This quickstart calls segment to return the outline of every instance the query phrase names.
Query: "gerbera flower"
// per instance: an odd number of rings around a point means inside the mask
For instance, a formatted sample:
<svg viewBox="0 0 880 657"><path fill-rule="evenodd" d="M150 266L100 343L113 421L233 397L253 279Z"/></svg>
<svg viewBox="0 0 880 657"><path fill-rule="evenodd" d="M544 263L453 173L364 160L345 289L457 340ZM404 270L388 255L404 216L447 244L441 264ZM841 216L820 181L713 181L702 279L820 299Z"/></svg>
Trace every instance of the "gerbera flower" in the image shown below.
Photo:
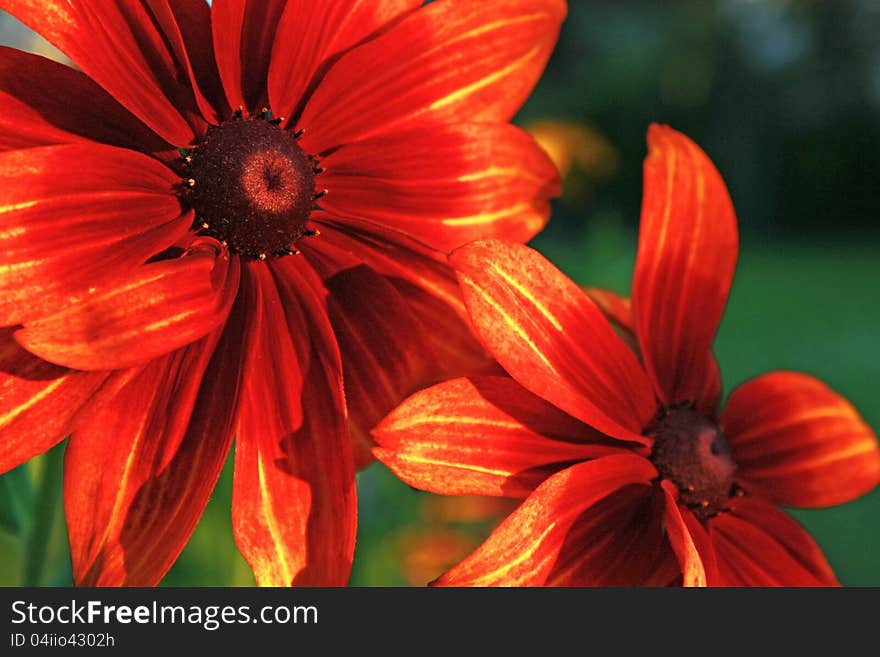
<svg viewBox="0 0 880 657"><path fill-rule="evenodd" d="M368 429L407 393L456 371L466 371L485 358L470 334L454 275L439 253L483 234L526 240L543 226L559 182L553 167L531 138L507 123L531 90L550 55L566 10L563 0L439 1L423 7L421 0L216 0L211 8L202 0L60 1L1 0L2 6L63 50L83 72L14 50L0 48L0 323L1 471L6 471L72 434L66 455L64 494L75 580L92 585L155 585L173 563L199 518L236 435L233 511L235 538L260 584L344 584L350 570L356 530L355 468L369 460Z"/></svg>
<svg viewBox="0 0 880 657"><path fill-rule="evenodd" d="M454 379L413 395L377 427L377 456L408 484L438 493L505 495L525 500L477 550L438 580L445 585L668 585L834 585L837 579L811 536L776 506L821 507L847 502L871 490L880 481L880 451L874 434L847 401L810 375L778 371L757 377L734 390L719 413L720 377L711 349L733 277L738 247L736 219L725 185L709 158L689 139L667 127L654 126L649 130L640 236L631 301L597 290L592 299L536 252L524 246L493 240L479 241L454 251L451 257L480 337L510 376Z"/></svg>

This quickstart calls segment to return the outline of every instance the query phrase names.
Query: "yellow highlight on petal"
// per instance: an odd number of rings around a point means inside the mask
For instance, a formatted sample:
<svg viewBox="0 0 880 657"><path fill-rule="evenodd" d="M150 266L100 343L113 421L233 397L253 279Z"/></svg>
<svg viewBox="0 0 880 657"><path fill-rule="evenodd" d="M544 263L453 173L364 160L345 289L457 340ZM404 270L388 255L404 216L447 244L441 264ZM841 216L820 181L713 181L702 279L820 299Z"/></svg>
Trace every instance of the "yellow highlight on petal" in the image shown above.
<svg viewBox="0 0 880 657"><path fill-rule="evenodd" d="M292 583L294 575L288 560L284 541L278 520L274 513L272 505L272 496L269 488L262 455L258 455L257 462L259 483L262 494L264 515L269 533L275 546L277 560L270 569L274 570L276 566L282 570L284 583ZM271 584L280 584L278 581Z"/></svg>

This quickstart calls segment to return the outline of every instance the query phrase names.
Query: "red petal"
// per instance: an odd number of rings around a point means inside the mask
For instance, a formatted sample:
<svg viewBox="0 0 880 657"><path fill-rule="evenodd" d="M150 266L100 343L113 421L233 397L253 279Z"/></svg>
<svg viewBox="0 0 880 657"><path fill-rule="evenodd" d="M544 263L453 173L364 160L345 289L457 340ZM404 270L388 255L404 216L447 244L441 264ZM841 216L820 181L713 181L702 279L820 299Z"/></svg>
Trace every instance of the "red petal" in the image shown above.
<svg viewBox="0 0 880 657"><path fill-rule="evenodd" d="M624 449L619 442L609 440L523 388L512 379L505 377L456 378L414 394L386 417L373 433L380 447L374 450L376 456L400 478L411 486L436 493L451 495L471 494L516 497L525 497L548 476L574 462L616 453Z"/></svg>
<svg viewBox="0 0 880 657"><path fill-rule="evenodd" d="M258 585L345 585L352 564L356 527L356 500L353 462L347 429L340 358L320 290L320 282L303 262L289 258L273 263L272 273L264 263L249 264L247 285L260 300L253 310L253 342L247 367L236 450L233 504L233 523L236 542L255 573ZM284 303L298 302L293 311L306 318L307 333L293 334L285 320L271 306L279 300L275 285L284 289ZM292 359L296 351L295 340L312 346L307 372L301 373Z"/></svg>
<svg viewBox="0 0 880 657"><path fill-rule="evenodd" d="M69 304L69 297L110 280L128 275L149 257L170 246L188 230L192 220L191 215L183 214L179 201L171 193L177 179L173 172L157 161L139 153L112 147L81 143L36 148L0 153L0 293L0 324L12 325L52 313Z"/></svg>
<svg viewBox="0 0 880 657"><path fill-rule="evenodd" d="M110 284L101 285L70 298L68 306L52 315L28 323L15 333L16 340L29 351L53 363L84 370L117 369L148 361L192 342L205 335L226 319L237 289L239 261L225 254L218 257L211 247L198 247L191 253L181 258L148 264Z"/></svg>
<svg viewBox="0 0 880 657"><path fill-rule="evenodd" d="M526 242L544 227L550 212L549 199L561 193L558 174L552 162L528 134L508 124L463 124L454 126L433 126L383 136L344 146L321 162L326 171L320 181L330 192L321 202L323 208L339 216L367 219L396 228L436 248L449 250L478 238L503 237L512 241Z"/></svg>
<svg viewBox="0 0 880 657"><path fill-rule="evenodd" d="M511 376L532 392L609 436L646 443L640 432L656 412L655 401L648 382L634 354L616 334L601 312L583 291L537 252L525 246L497 241L478 241L456 250L449 258L458 273L464 296L477 331L491 353Z"/></svg>
<svg viewBox="0 0 880 657"><path fill-rule="evenodd" d="M454 586L540 586L545 584L556 568L559 555L567 545L569 531L585 510L628 484L648 484L657 474L650 461L631 454L620 454L580 463L555 474L539 486L490 536L475 552L436 581L437 585Z"/></svg>
<svg viewBox="0 0 880 657"><path fill-rule="evenodd" d="M468 0L448 0L432 3L406 17L386 33L348 52L332 67L307 104L298 127L306 129L303 143L309 152L320 153L337 146L418 122L507 122L519 108L541 74L557 38L559 27L567 12L564 0L508 0L502 3L487 3Z"/></svg>
<svg viewBox="0 0 880 657"><path fill-rule="evenodd" d="M209 5L201 0L148 0L150 8L158 24L168 39L168 43L181 67L185 68L189 78L194 99L203 117L213 123L217 123L228 115L229 108L227 104L214 57L213 40L211 25L211 11Z"/></svg>
<svg viewBox="0 0 880 657"><path fill-rule="evenodd" d="M587 288L585 291L609 319L630 347L639 353L638 341L635 332L635 318L632 312L632 305L629 299L607 290L596 288ZM698 408L707 416L713 418L717 416L717 406L721 391L720 369L713 355L711 367L707 368L704 373L706 377L698 397L699 401Z"/></svg>
<svg viewBox="0 0 880 657"><path fill-rule="evenodd" d="M212 26L215 56L229 105L233 108L241 107L255 112L268 103L267 82L272 46L286 0L215 0L212 4Z"/></svg>
<svg viewBox="0 0 880 657"><path fill-rule="evenodd" d="M342 354L356 465L360 468L372 461L370 430L392 409L409 394L443 379L483 371L488 359L463 319L464 311L457 284L450 268L441 255L393 232L348 227L344 229L322 222L320 238L300 243L306 255L316 268L330 294L328 300L330 315Z"/></svg>
<svg viewBox="0 0 880 657"><path fill-rule="evenodd" d="M179 60L172 45L174 38L162 31L148 2L144 0L120 3L97 0L82 0L76 3L40 0L0 0L0 7L17 17L60 49L87 74L167 142L177 146L189 144L195 136L193 126L199 127L203 124L189 84L181 84L180 80L188 78L186 63Z"/></svg>
<svg viewBox="0 0 880 657"><path fill-rule="evenodd" d="M656 488L645 484L636 484L623 487L595 503L582 513L569 532L552 572L545 584L549 586L617 586L666 585L674 576L675 558L663 529L663 497Z"/></svg>
<svg viewBox="0 0 880 657"><path fill-rule="evenodd" d="M712 418L718 418L718 403L720 399L722 388L722 384L720 368L713 352L710 352L709 359L709 364L702 371L703 380L699 383L697 397L697 408L706 416Z"/></svg>
<svg viewBox="0 0 880 657"><path fill-rule="evenodd" d="M688 524L684 518L685 514L693 516L688 510L679 508L677 501L677 493L672 493L670 483L664 479L661 486L664 494L665 501L663 513L664 520L670 543L677 557L681 568L683 584L686 587L705 587L707 583L707 575L701 556L700 551L697 547ZM690 527L697 527L696 523L692 523Z"/></svg>
<svg viewBox="0 0 880 657"><path fill-rule="evenodd" d="M69 67L39 56L0 46L0 151L84 140L92 140L149 153L167 150L169 145L120 105L102 88L84 74Z"/></svg>
<svg viewBox="0 0 880 657"><path fill-rule="evenodd" d="M709 524L710 536L716 552L721 583L728 586L837 586L838 582L820 549L806 531L788 515L768 504L748 497L742 497L731 500L731 510L714 517Z"/></svg>
<svg viewBox="0 0 880 657"><path fill-rule="evenodd" d="M632 291L637 330L646 369L654 384L657 395L667 405L687 401L702 403L713 362L711 347L727 298L734 272L737 255L737 226L733 206L721 176L704 152L687 137L665 126L653 125L648 134L649 153L644 166L644 193L639 244Z"/></svg>
<svg viewBox="0 0 880 657"><path fill-rule="evenodd" d="M751 493L784 506L823 507L850 501L872 490L880 481L880 451L875 434L849 402L820 381L806 374L778 371L760 376L740 386L730 396L722 416L721 425L738 466L737 481Z"/></svg>
<svg viewBox="0 0 880 657"><path fill-rule="evenodd" d="M597 288L586 288L585 292L589 296L616 327L625 333L624 338L635 337L635 320L632 313L632 305L630 299L608 290Z"/></svg>
<svg viewBox="0 0 880 657"><path fill-rule="evenodd" d="M12 338L10 329L0 329L0 423L0 475L51 448L69 434L76 415L109 375L104 372L79 372L56 366L39 359L22 349Z"/></svg>
<svg viewBox="0 0 880 657"><path fill-rule="evenodd" d="M301 241L298 245L308 257L314 259L325 277L361 263L365 264L387 278L407 295L407 291L417 288L424 290L446 306L446 311L464 319L468 318L455 275L443 253L427 246L402 232L370 222L350 218L340 219L317 211L313 216L321 230L320 239L313 241ZM324 240L330 244L326 249L322 245ZM447 336L443 336L438 342L443 343Z"/></svg>
<svg viewBox="0 0 880 657"><path fill-rule="evenodd" d="M394 20L422 4L422 0L374 0L370 2L359 0L288 0L276 31L268 77L269 98L275 115L281 117L295 117L299 115L308 90L312 89L339 55L358 43L390 25Z"/></svg>
<svg viewBox="0 0 880 657"><path fill-rule="evenodd" d="M98 586L155 586L178 557L200 517L223 466L233 434L242 327L241 316L246 309L237 304L228 326L188 347L154 361L141 370L124 372L116 377L124 382L115 396L90 410L70 441L65 464L65 503L76 584Z"/></svg>
<svg viewBox="0 0 880 657"><path fill-rule="evenodd" d="M357 467L364 467L371 462L369 432L385 414L410 393L434 382L439 378L437 361L431 349L429 337L402 296L387 280L365 265L358 265L327 278L324 283L329 292L328 311L342 353L346 395L349 407L352 435L357 445Z"/></svg>

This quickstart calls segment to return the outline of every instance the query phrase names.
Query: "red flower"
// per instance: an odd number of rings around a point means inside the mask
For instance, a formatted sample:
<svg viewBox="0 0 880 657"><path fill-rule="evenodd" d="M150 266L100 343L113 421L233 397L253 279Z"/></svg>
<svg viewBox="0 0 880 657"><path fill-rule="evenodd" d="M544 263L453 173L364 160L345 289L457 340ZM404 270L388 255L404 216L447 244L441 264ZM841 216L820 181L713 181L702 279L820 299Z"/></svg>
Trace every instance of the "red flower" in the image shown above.
<svg viewBox="0 0 880 657"><path fill-rule="evenodd" d="M77 1L1 0L4 7L64 51L85 74L32 55L0 48L0 319L1 473L72 434L66 456L64 494L75 578L82 585L155 585L174 561L200 516L236 434L233 516L236 540L261 584L345 584L349 575L356 530L355 468L369 461L368 429L406 394L485 359L469 332L456 281L441 252L477 237L499 235L525 241L542 227L558 185L555 170L531 138L507 123L529 93L549 57L565 12L564 0L438 1L422 8L422 0L215 0L211 9L203 0Z"/></svg>
<svg viewBox="0 0 880 657"><path fill-rule="evenodd" d="M837 581L818 547L798 524L774 505L822 507L849 501L871 490L880 481L880 451L874 434L848 402L813 377L792 372L771 372L736 388L719 414L720 378L711 348L733 277L738 246L735 214L724 183L707 156L692 141L667 127L653 126L648 134L649 154L645 163L645 189L632 303L604 291L588 296L536 252L520 245L485 240L460 248L452 256L471 316L484 343L511 376L451 380L413 395L377 427L377 456L407 483L436 493L505 495L526 500L473 554L438 580L445 585L665 585L834 585ZM603 308L635 351L621 337L599 308Z"/></svg>

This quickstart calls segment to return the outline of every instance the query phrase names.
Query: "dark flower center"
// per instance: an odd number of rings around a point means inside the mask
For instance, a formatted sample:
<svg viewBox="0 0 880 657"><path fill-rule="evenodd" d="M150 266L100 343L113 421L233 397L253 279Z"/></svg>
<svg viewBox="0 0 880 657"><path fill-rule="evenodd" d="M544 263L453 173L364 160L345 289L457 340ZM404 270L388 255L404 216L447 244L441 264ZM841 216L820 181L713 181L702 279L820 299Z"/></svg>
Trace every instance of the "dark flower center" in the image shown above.
<svg viewBox="0 0 880 657"><path fill-rule="evenodd" d="M689 406L677 406L662 410L645 432L654 442L650 458L662 477L676 484L680 492L680 501L688 506L700 520L705 520L723 509L732 492L735 467L726 439L714 423Z"/></svg>
<svg viewBox="0 0 880 657"><path fill-rule="evenodd" d="M294 133L281 129L265 114L245 120L238 115L233 119L209 128L203 141L198 147L185 153L185 194L196 215L194 227L202 234L209 235L226 244L232 252L247 258L264 258L295 253L294 243L305 235L315 234L306 228L315 202L316 161L301 149Z"/></svg>

